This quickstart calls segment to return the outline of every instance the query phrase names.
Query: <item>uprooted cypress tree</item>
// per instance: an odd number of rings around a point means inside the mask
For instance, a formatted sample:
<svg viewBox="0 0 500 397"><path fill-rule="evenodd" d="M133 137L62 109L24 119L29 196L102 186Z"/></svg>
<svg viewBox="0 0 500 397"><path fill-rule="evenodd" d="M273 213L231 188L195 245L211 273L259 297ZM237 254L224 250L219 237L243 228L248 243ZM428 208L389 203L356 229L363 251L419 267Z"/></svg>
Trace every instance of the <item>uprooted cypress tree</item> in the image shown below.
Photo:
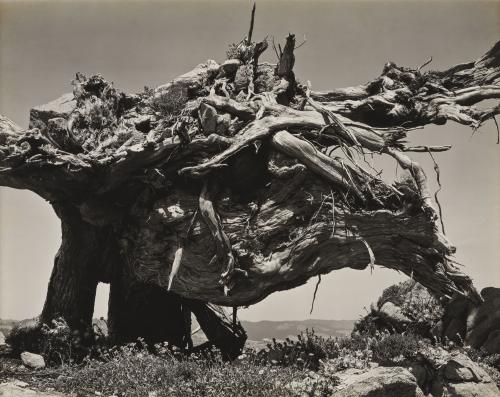
<svg viewBox="0 0 500 397"><path fill-rule="evenodd" d="M83 333L90 326L97 282L110 283L109 319L112 338L117 343L143 336L153 342L165 339L183 347L189 342L189 313L193 312L211 340L233 357L246 340L241 326L222 316L213 304L232 307L252 305L272 293L304 284L309 278L343 268L363 269L374 264L404 272L440 296L464 295L479 300L470 278L458 269L451 258L456 249L444 238L439 213L435 208L424 170L407 153L445 151L451 147L411 146L406 140L408 131L430 124L443 124L450 120L476 128L500 112L500 105L486 109L474 106L483 100L500 98L500 41L479 59L440 71L426 71L386 63L380 76L365 84L320 93L296 81L294 70L296 41L291 33L276 50L277 64L259 63L259 57L268 47L268 41L252 42L253 17L248 37L228 49L228 59L221 64L209 61L164 85L136 94L121 93L99 75L88 77L78 74L73 82L73 93L31 110L29 129L24 130L5 118L0 119L0 185L31 190L50 202L62 223L62 244L55 260L44 309L38 319L16 332L31 337L40 325L62 315L73 329ZM386 184L365 158L373 153L392 157L397 165L408 171L408 179Z"/></svg>

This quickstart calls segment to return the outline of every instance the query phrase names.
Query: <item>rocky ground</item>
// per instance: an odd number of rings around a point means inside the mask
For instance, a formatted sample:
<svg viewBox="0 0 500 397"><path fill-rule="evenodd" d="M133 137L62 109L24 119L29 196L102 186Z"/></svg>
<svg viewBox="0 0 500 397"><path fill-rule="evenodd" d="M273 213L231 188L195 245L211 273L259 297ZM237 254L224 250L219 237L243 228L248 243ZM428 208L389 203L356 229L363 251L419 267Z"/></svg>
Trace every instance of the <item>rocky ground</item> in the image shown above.
<svg viewBox="0 0 500 397"><path fill-rule="evenodd" d="M399 397L429 397L446 396L469 397L493 397L500 396L500 391L486 371L463 354L459 353L446 354L443 362L413 362L410 367L396 366L387 367L372 364L371 368L358 369L350 368L336 373L340 383L332 389L332 395L340 397L372 397L376 396ZM37 390L39 382L37 375L50 376L47 372L32 370L26 370L22 378L28 381L7 377L0 385L0 396L10 397L21 396L34 396L45 397L71 395L85 396L102 395L99 391L80 391L74 394L60 393L55 391L53 387L45 387L43 391ZM289 396L300 395L303 385L299 383L294 390L293 380ZM436 365L438 370L432 370L431 365ZM155 391L151 390L150 396L156 396Z"/></svg>
<svg viewBox="0 0 500 397"><path fill-rule="evenodd" d="M386 289L369 314L355 325L355 333L350 337L332 339L312 333L302 334L298 339L272 342L265 348L252 346L235 362L229 363L196 356L187 360L169 355L160 356L131 348L120 351L116 354L104 353L99 360L90 360L78 365L68 362L61 366L47 365L43 356L26 352L14 354L0 332L0 396L128 396L193 396L202 395L222 397L228 395L277 396L402 397L489 397L500 396L500 358L497 341L500 288L487 288L481 292L485 302L477 308L465 300L457 299L443 306L420 285L411 280ZM197 342L206 340L198 336Z"/></svg>
<svg viewBox="0 0 500 397"><path fill-rule="evenodd" d="M65 394L54 392L56 391L49 391L45 392L31 389L27 383L17 380L6 382L0 384L0 396L11 397L22 397L26 396L35 397L58 397L65 396Z"/></svg>

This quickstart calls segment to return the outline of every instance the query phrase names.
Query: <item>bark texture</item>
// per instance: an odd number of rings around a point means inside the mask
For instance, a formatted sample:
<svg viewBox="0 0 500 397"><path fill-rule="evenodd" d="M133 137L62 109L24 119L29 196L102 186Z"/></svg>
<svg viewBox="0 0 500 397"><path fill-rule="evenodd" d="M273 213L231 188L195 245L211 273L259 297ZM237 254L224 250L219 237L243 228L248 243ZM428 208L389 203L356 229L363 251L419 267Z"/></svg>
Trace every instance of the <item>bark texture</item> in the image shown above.
<svg viewBox="0 0 500 397"><path fill-rule="evenodd" d="M149 302L161 302L173 310L165 315L181 321L183 304L204 319L213 315L208 306L191 303L195 300L233 307L254 304L274 292L299 286L311 277L347 267L362 269L376 264L404 272L441 296L461 295L480 300L469 278L450 260L456 249L444 238L423 168L406 153L414 151L440 152L451 147L412 147L406 140L408 131L431 123L442 124L450 120L476 128L500 112L500 42L478 60L440 71L426 71L386 63L380 76L367 84L318 93L294 80L295 38L291 34L277 51L277 65L257 62L268 41L252 42L252 28L248 37L228 50L228 59L220 65L211 59L165 85L136 94L121 93L99 75L87 77L77 73L72 93L31 111L30 128L24 131L3 116L0 120L0 185L32 190L54 204L63 221L63 245L56 262L42 318L48 319L56 312L85 319L89 318L97 281L112 282L110 319L120 334L138 335L159 325L143 322L140 330L130 330L127 310L132 307L139 317L151 309L151 316L162 317ZM389 184L382 181L365 157L375 153L388 156L409 173L407 179ZM131 298L134 285L147 286L149 298ZM484 100L496 100L496 105L487 108L475 106ZM218 332L229 329L217 321Z"/></svg>

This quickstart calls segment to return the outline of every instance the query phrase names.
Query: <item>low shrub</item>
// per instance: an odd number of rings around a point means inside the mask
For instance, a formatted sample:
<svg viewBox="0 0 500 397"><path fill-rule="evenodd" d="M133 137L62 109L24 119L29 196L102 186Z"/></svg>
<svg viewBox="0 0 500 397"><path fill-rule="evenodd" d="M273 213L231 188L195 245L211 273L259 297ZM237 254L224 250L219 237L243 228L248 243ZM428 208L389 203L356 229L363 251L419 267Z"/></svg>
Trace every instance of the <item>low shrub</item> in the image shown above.
<svg viewBox="0 0 500 397"><path fill-rule="evenodd" d="M312 330L308 330L298 335L297 339L293 339L287 338L283 341L278 341L273 338L272 343L268 343L266 348L254 354L248 352L253 361L258 364L269 364L283 366L294 366L301 369L307 369L318 370L320 365L320 360L324 359L329 357L329 352L334 348L335 340L331 338L326 338L318 335Z"/></svg>
<svg viewBox="0 0 500 397"><path fill-rule="evenodd" d="M408 280L398 284L392 285L384 289L381 296L377 299L377 306L379 309L387 302L391 302L400 307L404 302L407 294L413 286L415 282L412 280Z"/></svg>
<svg viewBox="0 0 500 397"><path fill-rule="evenodd" d="M312 330L306 330L306 332L300 334L296 340L292 340L288 338L284 341L277 341L273 339L272 343L268 344L267 348L255 353L247 352L246 356L251 357L250 361L259 364L268 364L282 366L286 367L291 366L301 369L319 371L322 367L322 363L328 363L328 367L331 371L334 367L336 371L351 368L364 368L368 367L373 355L372 349L377 342L377 338L364 334L353 333L350 337L339 337L335 338L318 335Z"/></svg>
<svg viewBox="0 0 500 397"><path fill-rule="evenodd" d="M248 60L252 59L255 49L255 44L252 42L250 46L244 45L241 43L231 43L228 47L226 54L226 59L237 59L243 62L247 62Z"/></svg>
<svg viewBox="0 0 500 397"><path fill-rule="evenodd" d="M400 334L388 334L375 342L372 347L373 353L373 361L377 362L384 365L388 365L397 364L409 359L414 358L418 352L420 345L418 338L410 334L406 335Z"/></svg>
<svg viewBox="0 0 500 397"><path fill-rule="evenodd" d="M88 329L82 333L76 330L72 331L68 325L64 318L60 317L52 320L50 324L42 324L41 329L41 336L40 351L48 365L59 365L72 363L80 360L91 352L91 344L93 349L97 346L92 329Z"/></svg>

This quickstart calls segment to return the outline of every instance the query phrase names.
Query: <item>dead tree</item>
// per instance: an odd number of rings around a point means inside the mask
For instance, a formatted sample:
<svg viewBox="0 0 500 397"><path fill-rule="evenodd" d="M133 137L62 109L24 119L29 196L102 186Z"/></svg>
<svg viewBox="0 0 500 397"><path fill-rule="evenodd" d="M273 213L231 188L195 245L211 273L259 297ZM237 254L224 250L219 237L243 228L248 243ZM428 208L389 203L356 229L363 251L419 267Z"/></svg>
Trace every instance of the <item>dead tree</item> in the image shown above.
<svg viewBox="0 0 500 397"><path fill-rule="evenodd" d="M456 249L445 239L423 168L407 154L411 152L440 152L451 147L411 146L406 140L409 132L429 124L443 124L450 120L476 128L499 113L500 105L486 109L474 106L485 99L500 99L500 42L479 59L440 71L427 71L386 63L380 76L365 84L319 93L297 82L293 70L295 59L295 37L289 34L283 48L276 49L278 64L258 63L258 58L268 46L267 40L252 42L252 27L248 37L229 48L226 62L208 61L165 85L136 94L121 93L99 75L88 78L78 73L73 83L73 92L31 111L29 129L23 130L6 118L1 118L0 147L0 185L33 191L51 203L62 222L63 240L56 260L40 322L48 322L56 316L64 316L74 330L89 328L97 282L111 283L109 315L112 334L117 342L131 339L154 329L152 340L167 339L182 345L188 330L183 326L184 310L194 311L208 335L232 356L244 342L244 332L221 318L204 302L231 307L254 304L274 292L299 286L314 276L345 268L363 269L376 264L407 274L440 296L464 295L479 300L471 281L450 259ZM385 183L366 159L373 154L389 156L408 173L407 179Z"/></svg>

